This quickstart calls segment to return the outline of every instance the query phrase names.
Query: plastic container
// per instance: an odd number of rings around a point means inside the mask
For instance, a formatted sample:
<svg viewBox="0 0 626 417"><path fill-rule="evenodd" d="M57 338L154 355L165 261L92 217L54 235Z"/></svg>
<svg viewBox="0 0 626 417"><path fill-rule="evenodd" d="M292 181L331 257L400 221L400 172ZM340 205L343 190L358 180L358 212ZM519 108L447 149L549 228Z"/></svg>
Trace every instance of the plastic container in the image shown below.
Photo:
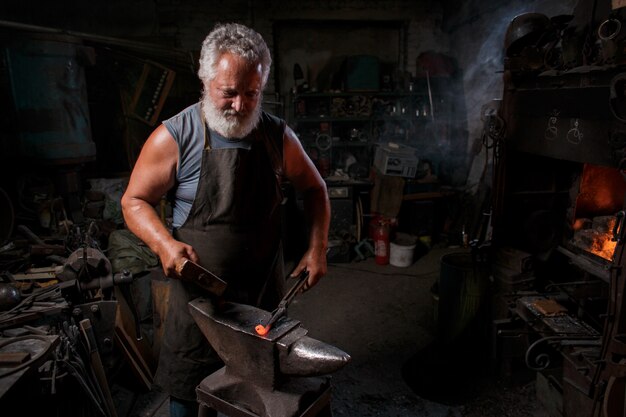
<svg viewBox="0 0 626 417"><path fill-rule="evenodd" d="M416 237L399 233L398 232L396 239L390 243L390 256L389 263L394 266L401 267L407 267L413 264L417 239Z"/></svg>

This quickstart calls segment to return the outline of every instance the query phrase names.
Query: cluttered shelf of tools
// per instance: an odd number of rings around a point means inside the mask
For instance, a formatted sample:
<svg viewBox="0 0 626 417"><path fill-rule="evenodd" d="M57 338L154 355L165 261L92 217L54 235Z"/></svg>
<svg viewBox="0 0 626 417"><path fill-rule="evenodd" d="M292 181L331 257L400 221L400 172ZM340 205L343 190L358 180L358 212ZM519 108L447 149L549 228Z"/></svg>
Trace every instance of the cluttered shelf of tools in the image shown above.
<svg viewBox="0 0 626 417"><path fill-rule="evenodd" d="M432 106L435 101L438 105L442 100L435 95L435 99L423 89L410 91L365 91L343 92L303 92L294 96L290 123L301 140L307 152L318 168L323 177L331 176L338 170L348 171L348 166L356 161L348 175L354 178L364 179L367 175L367 167L372 165L375 148L379 145L391 142L406 144L411 144L424 137L423 133L433 120Z"/></svg>
<svg viewBox="0 0 626 417"><path fill-rule="evenodd" d="M432 119L431 105L432 98L426 94L413 92L341 92L337 93L304 93L294 96L294 107L293 120L295 124L301 123L338 122L360 122L367 123L375 121L412 122L426 122Z"/></svg>

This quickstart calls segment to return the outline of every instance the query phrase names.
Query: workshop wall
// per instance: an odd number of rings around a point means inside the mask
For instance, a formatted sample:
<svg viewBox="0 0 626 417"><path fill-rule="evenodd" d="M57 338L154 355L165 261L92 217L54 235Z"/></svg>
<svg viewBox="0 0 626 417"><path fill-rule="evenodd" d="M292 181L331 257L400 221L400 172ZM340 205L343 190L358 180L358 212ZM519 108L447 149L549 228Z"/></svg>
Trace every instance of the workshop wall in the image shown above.
<svg viewBox="0 0 626 417"><path fill-rule="evenodd" d="M273 45L273 24L282 20L305 20L332 21L348 20L405 21L407 26L406 55L403 60L407 71L414 72L416 58L420 51L432 49L444 52L448 49L447 37L441 32L442 10L440 4L431 0L415 1L402 0L382 1L361 0L343 1L336 0L322 2L307 0L296 2L280 0L249 1L237 0L221 3L218 7L199 0L160 0L155 2L144 0L125 1L119 0L83 2L76 0L58 2L6 0L0 6L0 19L35 25L46 26L74 31L121 37L173 46L197 52L206 33L216 22L237 21L251 25L263 34L272 49ZM268 91L274 91L274 79L269 79Z"/></svg>
<svg viewBox="0 0 626 417"><path fill-rule="evenodd" d="M138 40L153 35L157 29L157 19L155 2L150 0L134 0L130 1L118 0L100 0L92 1L70 0L57 1L33 0L5 0L0 3L0 20L10 21L33 25L44 26L80 32L110 36L116 36Z"/></svg>
<svg viewBox="0 0 626 417"><path fill-rule="evenodd" d="M328 25L336 22L337 29L348 26L347 22L353 21L392 22L402 22L407 28L407 37L403 41L405 50L401 51L399 70L404 70L414 73L416 58L420 51L431 49L447 49L447 40L439 28L442 17L442 11L438 2L426 1L371 1L365 0L317 2L308 0L300 2L290 2L274 0L262 7L256 2L252 11L256 26L268 38L274 39L273 23L284 21L294 21L323 22ZM352 35L346 29L345 36L335 38L335 43L354 43L354 51L362 50L359 44L368 40L366 36L362 41ZM294 37L292 44L300 40L302 45L306 45L313 34L305 29L300 32L294 31L289 33ZM332 45L320 44L318 54L322 55L331 49ZM286 88L280 85L280 92L283 96L289 87L287 82ZM383 40L377 39L382 46L376 49L384 49ZM288 56L282 56L285 61L291 60ZM388 49L396 46L387 44Z"/></svg>
<svg viewBox="0 0 626 417"><path fill-rule="evenodd" d="M386 48L382 41L374 47L384 53L397 49L399 54L398 70L417 74L417 56L426 51L454 56L462 70L467 112L461 116L467 118L470 142L480 136L481 124L478 109L493 98L501 96L501 80L496 72L502 68L501 47L503 35L510 18L523 11L538 10L550 15L569 12L574 0L560 2L515 0L465 1L354 0L300 1L271 0L253 1L235 0L217 5L198 0L136 0L130 1L116 0L83 2L79 0L66 0L61 2L6 0L0 4L0 19L153 43L197 52L207 31L218 21L239 21L252 26L262 33L273 50L275 38L274 30L282 22L313 22L336 23L339 28L347 21L393 22L406 29L398 43ZM287 92L293 83L292 76L274 67L265 96L277 91L284 101L288 101ZM372 37L339 37L336 41L356 42L355 50L363 49L359 45L371 41ZM304 30L300 32L291 32L295 37L290 43L310 42L311 33ZM186 100L200 88L192 83L189 92L179 92ZM319 56L330 56L329 45L319 45ZM294 59L283 54L299 52L282 51L281 61L289 61ZM183 105L180 99L175 106ZM176 85L172 94L177 94Z"/></svg>

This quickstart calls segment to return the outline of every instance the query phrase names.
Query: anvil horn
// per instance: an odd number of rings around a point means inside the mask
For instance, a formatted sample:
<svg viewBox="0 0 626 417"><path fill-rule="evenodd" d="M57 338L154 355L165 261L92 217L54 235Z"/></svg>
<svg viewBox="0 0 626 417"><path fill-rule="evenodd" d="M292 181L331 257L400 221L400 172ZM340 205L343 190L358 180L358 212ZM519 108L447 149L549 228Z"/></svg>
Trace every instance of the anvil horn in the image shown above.
<svg viewBox="0 0 626 417"><path fill-rule="evenodd" d="M294 376L315 376L329 374L339 370L349 362L350 356L343 351L333 346L305 335L307 331L301 328L297 328L292 331L276 342L279 350L279 367L282 374Z"/></svg>
<svg viewBox="0 0 626 417"><path fill-rule="evenodd" d="M225 364L226 372L254 381L259 384L274 386L287 376L315 376L329 374L339 370L349 362L350 358L348 354L333 346L307 336L307 331L300 326L300 322L286 317L280 318L265 336L258 335L254 329L257 324L266 322L270 316L269 312L252 306L234 303L225 303L217 308L208 300L200 298L189 302L190 312L199 327Z"/></svg>

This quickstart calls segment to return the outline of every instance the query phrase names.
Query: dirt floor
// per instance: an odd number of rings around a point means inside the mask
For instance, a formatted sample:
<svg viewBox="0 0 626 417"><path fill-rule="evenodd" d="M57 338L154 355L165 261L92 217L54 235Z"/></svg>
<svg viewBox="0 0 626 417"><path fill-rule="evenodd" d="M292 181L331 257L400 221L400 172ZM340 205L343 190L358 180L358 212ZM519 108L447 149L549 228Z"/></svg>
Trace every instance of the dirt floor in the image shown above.
<svg viewBox="0 0 626 417"><path fill-rule="evenodd" d="M327 276L313 289L297 297L289 307L289 316L299 320L312 337L336 346L351 355L351 362L332 376L332 410L334 416L359 417L402 417L406 416L459 417L549 417L536 398L534 381L530 378L516 384L498 379L490 369L489 350L485 337L463 337L451 343L442 343L437 334L447 330L437 326L438 306L432 287L440 278L441 257L463 249L440 248L430 250L409 267L379 266L371 258L358 262L330 264ZM134 406L132 415L168 417L168 399L156 393L150 393Z"/></svg>
<svg viewBox="0 0 626 417"><path fill-rule="evenodd" d="M372 257L360 262L330 264L328 275L315 288L294 301L290 309L291 317L299 319L311 336L332 344L348 352L352 358L351 363L333 376L333 411L335 416L417 416L518 417L527 416L548 417L536 399L533 381L514 385L498 380L489 370L488 347L484 340L468 337L444 345L438 341L436 324L437 302L431 289L440 276L441 257L461 249L432 249L409 267L403 268L377 265Z"/></svg>

